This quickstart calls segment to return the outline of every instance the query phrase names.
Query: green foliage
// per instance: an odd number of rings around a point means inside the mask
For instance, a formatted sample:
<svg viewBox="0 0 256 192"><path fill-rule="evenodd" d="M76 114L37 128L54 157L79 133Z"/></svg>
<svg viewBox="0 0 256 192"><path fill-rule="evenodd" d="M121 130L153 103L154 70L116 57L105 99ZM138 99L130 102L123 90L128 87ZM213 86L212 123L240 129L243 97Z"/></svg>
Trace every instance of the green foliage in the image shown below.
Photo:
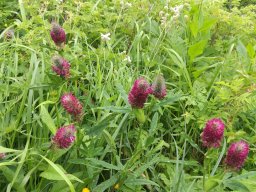
<svg viewBox="0 0 256 192"><path fill-rule="evenodd" d="M181 1L131 1L131 6L125 1L46 1L20 0L16 2L0 0L0 34L0 112L1 116L0 143L0 153L6 153L6 157L0 160L0 186L3 191L81 191L86 187L95 192L112 191L190 191L255 191L255 141L256 91L255 17L255 6L253 1L187 1L178 18L170 8L176 6ZM150 83L158 73L163 73L167 86L167 95L162 101L150 96L144 108L136 111L131 108L128 101L128 94L135 79L143 75ZM226 150L230 143L243 138L250 143L250 154L242 170L232 173L225 170L224 161ZM200 135L206 121L214 117L220 117L226 123L225 138L220 149L207 150L202 144ZM55 149L50 141L59 126L75 123L77 131L75 143L68 149ZM83 121L76 122L65 112L60 103L60 96L66 92L72 92L82 102L84 109ZM59 54L71 63L71 74L69 80L64 80L52 72L51 56ZM66 30L67 40L63 49L57 49L50 37L51 23L54 19ZM14 37L9 39L4 35L8 29L14 29ZM101 35L110 32L110 41L101 41Z"/></svg>

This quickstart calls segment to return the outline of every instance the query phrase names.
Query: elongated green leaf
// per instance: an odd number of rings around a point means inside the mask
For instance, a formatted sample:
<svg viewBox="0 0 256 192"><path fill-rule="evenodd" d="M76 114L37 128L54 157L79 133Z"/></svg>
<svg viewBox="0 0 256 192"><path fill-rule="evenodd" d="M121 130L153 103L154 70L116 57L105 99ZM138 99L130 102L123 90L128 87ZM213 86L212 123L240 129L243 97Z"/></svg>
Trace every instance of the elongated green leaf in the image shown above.
<svg viewBox="0 0 256 192"><path fill-rule="evenodd" d="M56 127L52 118L48 112L48 111L42 104L41 107L41 113L40 115L42 120L46 125L48 128L52 133L53 134L57 133L56 132Z"/></svg>
<svg viewBox="0 0 256 192"><path fill-rule="evenodd" d="M255 51L253 46L250 42L248 45L247 43L246 49L248 54L250 58L253 58L255 54Z"/></svg>
<svg viewBox="0 0 256 192"><path fill-rule="evenodd" d="M19 150L15 150L13 149L7 148L0 146L0 153L6 153L17 152L21 152Z"/></svg>
<svg viewBox="0 0 256 192"><path fill-rule="evenodd" d="M221 161L224 154L225 154L226 146L226 140L224 137L224 142L221 153L219 156L219 157L211 173L211 175L212 177L215 173Z"/></svg>
<svg viewBox="0 0 256 192"><path fill-rule="evenodd" d="M65 181L68 185L70 189L71 192L75 192L75 189L73 185L70 180L62 169L61 169L55 164L51 161L45 157L40 155L51 167L52 165L52 167Z"/></svg>
<svg viewBox="0 0 256 192"><path fill-rule="evenodd" d="M49 180L64 180L63 176L62 178L61 175L51 166L49 166L48 169L41 173L40 176ZM74 175L65 173L65 171L61 165L57 164L55 164L59 169L63 171L69 180L74 180L82 183L84 182L75 176Z"/></svg>
<svg viewBox="0 0 256 192"><path fill-rule="evenodd" d="M224 185L225 186L235 191L244 192L252 192L246 187L248 186L246 186L240 182L235 180L231 180L233 181L225 182Z"/></svg>
<svg viewBox="0 0 256 192"><path fill-rule="evenodd" d="M125 182L125 184L140 185L149 185L160 186L158 184L150 180L144 179L137 179L131 178L133 179L127 179Z"/></svg>
<svg viewBox="0 0 256 192"><path fill-rule="evenodd" d="M16 180L15 179L15 183L14 181L11 186L10 184L8 185L14 188L19 192L24 192L26 191L24 187L20 186L20 184L22 180L24 177L24 176L20 171L19 174ZM0 169L4 176L7 180L7 181L11 182L12 180L15 176L15 172L11 169L7 167L3 166L5 167L0 167Z"/></svg>
<svg viewBox="0 0 256 192"><path fill-rule="evenodd" d="M94 158L85 158L90 161L91 161L92 164L98 165L108 169L120 170L120 168L114 165L108 163L104 161L98 160Z"/></svg>
<svg viewBox="0 0 256 192"><path fill-rule="evenodd" d="M154 111L158 110L158 108L165 105L169 105L175 102L176 101L178 101L182 96L181 94L177 94L175 95L168 95L165 100L161 101L161 102L154 105L153 110Z"/></svg>
<svg viewBox="0 0 256 192"><path fill-rule="evenodd" d="M96 125L92 127L88 130L87 129L87 134L90 135L96 135L100 134L103 130L104 129L109 126L110 123L116 115L117 114L113 114L109 115L109 116L105 118Z"/></svg>
<svg viewBox="0 0 256 192"><path fill-rule="evenodd" d="M157 127L158 118L158 114L156 111L152 119L150 126L150 130L149 131L150 133L154 132L154 131Z"/></svg>
<svg viewBox="0 0 256 192"><path fill-rule="evenodd" d="M117 174L112 176L111 175L110 179L107 180L101 183L101 184L94 188L94 191L97 192L102 192L107 191L105 190L111 187L115 184L116 184L118 180L118 176Z"/></svg>

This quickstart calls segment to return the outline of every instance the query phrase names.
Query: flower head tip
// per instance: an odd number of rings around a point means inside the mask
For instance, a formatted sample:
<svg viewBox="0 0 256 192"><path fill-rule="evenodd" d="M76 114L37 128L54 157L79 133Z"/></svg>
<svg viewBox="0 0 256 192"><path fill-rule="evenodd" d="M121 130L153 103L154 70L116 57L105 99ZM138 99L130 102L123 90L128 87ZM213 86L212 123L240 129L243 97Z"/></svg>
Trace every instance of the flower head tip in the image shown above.
<svg viewBox="0 0 256 192"><path fill-rule="evenodd" d="M58 129L56 133L52 139L52 142L54 146L61 149L70 147L70 145L74 142L75 138L75 132L76 132L75 128L73 124L65 126L64 126Z"/></svg>
<svg viewBox="0 0 256 192"><path fill-rule="evenodd" d="M136 79L131 90L129 93L128 98L129 103L130 103L133 108L143 108L149 94L153 93L152 92L151 88L149 84L145 79L141 77L142 78Z"/></svg>
<svg viewBox="0 0 256 192"><path fill-rule="evenodd" d="M152 93L155 97L159 99L163 99L166 95L166 89L165 80L163 76L162 75L158 75L155 79L151 87L152 91Z"/></svg>
<svg viewBox="0 0 256 192"><path fill-rule="evenodd" d="M66 93L62 95L61 99L61 103L64 108L68 113L72 115L77 119L79 119L81 117L83 109L83 107L80 101L71 93Z"/></svg>
<svg viewBox="0 0 256 192"><path fill-rule="evenodd" d="M217 118L213 118L207 122L205 127L201 136L203 143L203 145L209 148L212 147L216 148L220 147L221 142L223 138L224 133L225 125L221 119Z"/></svg>
<svg viewBox="0 0 256 192"><path fill-rule="evenodd" d="M61 46L65 43L66 39L66 34L63 28L58 24L54 22L52 24L52 28L50 34L52 39L57 46Z"/></svg>

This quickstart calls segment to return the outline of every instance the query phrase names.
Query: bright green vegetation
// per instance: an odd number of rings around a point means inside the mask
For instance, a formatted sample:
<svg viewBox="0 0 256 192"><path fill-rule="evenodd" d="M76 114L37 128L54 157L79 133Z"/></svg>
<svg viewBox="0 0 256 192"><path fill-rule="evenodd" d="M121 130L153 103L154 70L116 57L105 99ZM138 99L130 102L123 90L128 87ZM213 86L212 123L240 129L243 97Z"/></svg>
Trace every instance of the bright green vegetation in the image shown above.
<svg viewBox="0 0 256 192"><path fill-rule="evenodd" d="M37 192L80 191L87 186L92 192L115 191L114 186L119 183L118 191L129 192L150 191L167 192L230 191L256 192L255 149L256 133L256 29L256 8L255 1L185 1L157 1L151 0L131 1L131 8L124 0L124 6L118 1L94 1L64 0L63 4L55 0L28 0L10 1L0 0L0 129L0 153L6 153L6 157L0 161L0 187L1 191ZM162 73L166 81L168 91L165 99L160 101L150 96L144 108L146 122L142 124L138 122L128 102L127 96L135 79L143 75L150 83L158 73ZM85 115L82 122L75 124L77 131L76 140L70 149L51 149L51 140L57 128L74 122L60 105L60 96L66 92L72 92L83 103ZM200 136L206 121L214 117L219 117L226 123L225 138L220 148L207 150L202 144ZM226 172L224 162L227 148L231 143L241 139L246 140L250 145L250 153L242 169L235 172ZM51 58L55 54L59 54L71 63L71 75L69 80L65 80L53 73ZM57 49L50 36L51 22L54 18L66 30L67 40L64 49ZM164 6L173 7L184 3L184 8L177 19L172 19L173 13ZM8 29L14 29L14 38L7 40L4 35ZM101 40L101 35L109 32L111 40L105 42ZM127 56L131 57L131 62L127 61ZM167 19L162 18L167 12Z"/></svg>

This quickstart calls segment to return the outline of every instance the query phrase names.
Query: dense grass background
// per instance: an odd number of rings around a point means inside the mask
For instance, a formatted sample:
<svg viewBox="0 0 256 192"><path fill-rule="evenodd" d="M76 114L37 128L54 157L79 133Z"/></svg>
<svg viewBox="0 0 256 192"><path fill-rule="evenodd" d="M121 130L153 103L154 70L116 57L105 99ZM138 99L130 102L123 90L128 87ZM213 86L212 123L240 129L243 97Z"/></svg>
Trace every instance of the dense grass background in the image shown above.
<svg viewBox="0 0 256 192"><path fill-rule="evenodd" d="M256 103L255 28L256 8L253 1L147 1L131 1L131 6L120 1L67 1L59 2L54 0L44 1L23 0L11 1L0 0L0 78L0 118L0 153L6 152L6 158L0 160L0 187L2 191L81 191L86 187L95 192L106 191L189 191L256 191L255 175ZM138 122L128 102L127 97L135 79L143 75L150 83L159 72L165 77L168 91L167 97L160 101L153 97L149 98L144 109L146 121L143 125ZM66 92L73 92L83 103L85 114L82 122L75 122L77 130L77 139L70 149L54 150L50 148L52 138L57 128L74 122L60 106L60 96ZM202 146L200 135L207 119L219 117L226 123L225 139L220 149L208 150ZM230 143L244 138L250 145L249 156L242 170L235 172L226 172L223 162L227 148ZM71 63L71 78L65 81L51 71L51 57L58 53ZM51 23L54 19L59 22L67 32L67 40L64 49L57 49L50 37ZM169 8L184 3L183 11L177 19L173 19L173 14ZM14 38L7 40L4 35L8 29L14 29ZM101 41L101 34L111 32L111 40L107 42ZM168 14L164 24L161 11ZM127 56L131 57L131 63L126 60Z"/></svg>

